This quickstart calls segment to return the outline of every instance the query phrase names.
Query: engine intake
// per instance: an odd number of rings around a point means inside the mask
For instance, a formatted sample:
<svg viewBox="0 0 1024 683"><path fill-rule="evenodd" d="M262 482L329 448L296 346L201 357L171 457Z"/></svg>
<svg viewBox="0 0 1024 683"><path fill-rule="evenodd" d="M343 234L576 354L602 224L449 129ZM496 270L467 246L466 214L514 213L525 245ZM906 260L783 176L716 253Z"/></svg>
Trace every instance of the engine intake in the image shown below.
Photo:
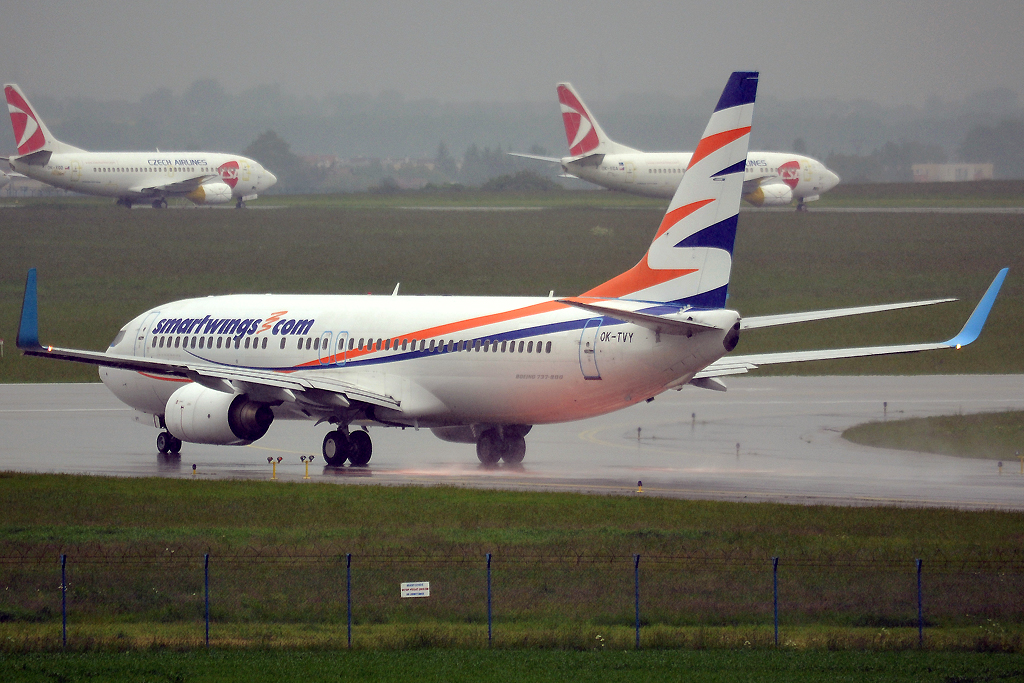
<svg viewBox="0 0 1024 683"><path fill-rule="evenodd" d="M167 429L174 436L186 442L225 445L246 445L263 437L267 432L274 419L273 410L266 404L253 401L243 394L229 394L191 383L180 388L171 395L166 406L164 418Z"/></svg>
<svg viewBox="0 0 1024 683"><path fill-rule="evenodd" d="M743 199L755 206L781 206L788 205L792 202L793 196L793 191L788 185L780 183L773 183L766 185L759 185L756 190L743 196Z"/></svg>

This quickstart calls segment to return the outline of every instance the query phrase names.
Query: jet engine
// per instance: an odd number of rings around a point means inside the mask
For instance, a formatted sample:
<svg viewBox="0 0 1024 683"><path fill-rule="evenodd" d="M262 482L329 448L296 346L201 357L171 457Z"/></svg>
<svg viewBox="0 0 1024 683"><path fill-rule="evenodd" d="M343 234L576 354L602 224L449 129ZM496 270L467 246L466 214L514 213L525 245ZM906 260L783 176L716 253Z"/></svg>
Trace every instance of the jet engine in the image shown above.
<svg viewBox="0 0 1024 683"><path fill-rule="evenodd" d="M189 200L196 204L219 204L228 202L232 200L232 190L225 182L209 182L199 186L194 190L186 195Z"/></svg>
<svg viewBox="0 0 1024 683"><path fill-rule="evenodd" d="M246 445L263 437L267 432L274 418L273 412L268 404L251 401L245 394L230 394L210 389L191 382L175 391L168 400L165 410L164 421L168 430L173 436L186 442L225 445Z"/></svg>
<svg viewBox="0 0 1024 683"><path fill-rule="evenodd" d="M788 205L792 202L793 196L792 190L788 185L781 183L773 183L766 185L759 185L756 190L743 196L743 199L755 206L781 206Z"/></svg>

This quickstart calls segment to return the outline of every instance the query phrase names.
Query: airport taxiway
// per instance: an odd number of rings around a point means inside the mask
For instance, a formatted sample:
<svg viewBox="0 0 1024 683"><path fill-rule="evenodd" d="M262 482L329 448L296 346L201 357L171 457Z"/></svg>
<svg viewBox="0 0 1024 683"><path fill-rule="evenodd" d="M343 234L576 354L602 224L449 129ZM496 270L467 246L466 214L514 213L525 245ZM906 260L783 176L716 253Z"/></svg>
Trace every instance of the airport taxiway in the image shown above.
<svg viewBox="0 0 1024 683"><path fill-rule="evenodd" d="M995 461L872 448L851 444L840 437L845 428L872 420L1024 409L1024 376L1007 375L893 377L728 377L729 392L721 393L688 387L620 412L575 423L536 426L527 438L528 452L523 465L486 468L477 461L473 445L443 443L426 430L371 428L374 456L368 468L325 468L319 446L328 426L276 421L265 438L247 448L185 444L179 458L158 455L154 447L156 430L131 421L132 413L99 384L0 385L0 471L58 472L137 477L151 476L206 479L270 479L269 458L283 458L276 471L279 481L304 483L305 466L299 456L316 456L309 470L310 482L445 485L539 491L577 491L608 494L817 504L925 506L1024 511L1024 476L1020 462L1008 459L1000 470ZM643 481L643 494L637 494L637 481Z"/></svg>

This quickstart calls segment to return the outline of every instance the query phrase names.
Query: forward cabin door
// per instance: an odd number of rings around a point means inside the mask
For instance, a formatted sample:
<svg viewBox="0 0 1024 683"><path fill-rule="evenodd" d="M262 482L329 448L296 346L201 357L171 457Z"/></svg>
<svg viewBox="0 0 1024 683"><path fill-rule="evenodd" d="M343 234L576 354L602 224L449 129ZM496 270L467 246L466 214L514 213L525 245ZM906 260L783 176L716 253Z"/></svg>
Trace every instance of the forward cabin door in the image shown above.
<svg viewBox="0 0 1024 683"><path fill-rule="evenodd" d="M148 346L146 342L148 333L159 315L159 311L154 311L144 318L137 331L134 346L134 356L148 356Z"/></svg>
<svg viewBox="0 0 1024 683"><path fill-rule="evenodd" d="M581 335L579 354L581 370L585 380L600 380L601 378L596 359L596 347L600 327L602 322L602 318L595 318L587 321Z"/></svg>

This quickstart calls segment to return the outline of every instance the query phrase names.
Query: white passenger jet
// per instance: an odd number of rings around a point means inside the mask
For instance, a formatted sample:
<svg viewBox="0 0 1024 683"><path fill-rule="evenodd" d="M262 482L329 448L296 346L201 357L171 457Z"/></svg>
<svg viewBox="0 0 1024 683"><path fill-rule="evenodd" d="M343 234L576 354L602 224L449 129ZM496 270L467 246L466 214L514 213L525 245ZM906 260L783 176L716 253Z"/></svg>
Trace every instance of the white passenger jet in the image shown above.
<svg viewBox="0 0 1024 683"><path fill-rule="evenodd" d="M425 427L445 441L475 443L478 459L486 464L521 462L526 452L525 437L533 425L583 419L621 409L687 384L724 391L720 377L745 372L763 364L959 348L977 338L1007 271L1001 271L960 333L946 342L862 348L733 356L741 330L950 301L936 300L748 318L725 307L758 73L739 72L732 74L646 255L631 269L577 296L559 298L414 296L326 295L232 295L180 300L145 311L124 326L103 353L39 345L36 270L28 271L17 345L27 355L97 364L103 381L118 398L138 411L138 419L159 429L158 450L177 452L182 441L226 445L249 444L264 436L275 419L296 419L336 425L323 439L322 452L329 466L367 464L372 442L363 425Z"/></svg>
<svg viewBox="0 0 1024 683"><path fill-rule="evenodd" d="M0 190L11 182L11 176L9 175L0 168Z"/></svg>
<svg viewBox="0 0 1024 683"><path fill-rule="evenodd" d="M688 167L692 152L644 152L613 141L603 130L570 83L559 83L557 89L570 156L558 158L511 152L510 155L560 164L566 177L575 177L611 189L644 196L669 199L673 197L684 172ZM797 200L797 210L806 210L806 202L814 201L838 184L840 177L815 159L793 153L748 152L743 179L743 199L755 206L786 206Z"/></svg>
<svg viewBox="0 0 1024 683"><path fill-rule="evenodd" d="M277 178L255 161L239 155L207 152L88 152L59 141L52 135L16 84L6 84L4 88L19 155L6 159L13 170L52 186L80 193L113 197L119 205L130 208L134 203L151 203L154 208L166 208L168 197L184 197L195 204L218 204L235 201L238 209L275 183Z"/></svg>

